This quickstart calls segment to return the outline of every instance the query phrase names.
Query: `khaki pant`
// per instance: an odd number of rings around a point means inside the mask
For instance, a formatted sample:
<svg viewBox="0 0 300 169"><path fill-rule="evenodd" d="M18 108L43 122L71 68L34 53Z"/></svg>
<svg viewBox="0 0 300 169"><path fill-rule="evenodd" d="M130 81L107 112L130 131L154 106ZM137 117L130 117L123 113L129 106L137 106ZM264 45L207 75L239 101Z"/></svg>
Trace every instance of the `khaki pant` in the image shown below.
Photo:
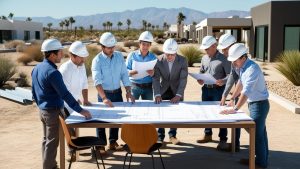
<svg viewBox="0 0 300 169"><path fill-rule="evenodd" d="M42 122L43 126L43 130L42 149L42 153L43 169L53 169L57 167L56 157L57 153L57 149L59 144L59 116L60 114L64 114L64 110L62 109L51 109L47 110L40 110L40 118Z"/></svg>

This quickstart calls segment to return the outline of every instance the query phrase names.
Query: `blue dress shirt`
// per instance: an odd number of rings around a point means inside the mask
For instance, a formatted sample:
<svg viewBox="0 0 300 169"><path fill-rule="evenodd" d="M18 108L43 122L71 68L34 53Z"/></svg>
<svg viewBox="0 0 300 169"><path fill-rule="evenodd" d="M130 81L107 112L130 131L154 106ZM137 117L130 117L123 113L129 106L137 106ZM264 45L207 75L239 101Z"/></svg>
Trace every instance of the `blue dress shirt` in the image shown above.
<svg viewBox="0 0 300 169"><path fill-rule="evenodd" d="M153 53L149 52L148 53L145 57L142 56L140 50L137 50L132 52L128 54L126 65L127 63L127 68L128 70L132 70L132 67L133 61L140 62L147 62L152 61L157 59L155 55ZM130 76L130 81L136 83L140 84L147 83L151 83L152 81L152 77L149 75L145 77L140 79L134 79L131 77Z"/></svg>
<svg viewBox="0 0 300 169"><path fill-rule="evenodd" d="M91 67L92 73L92 77L94 81L94 86L101 85L102 85L103 89L106 90L115 90L121 87L120 81L122 81L123 85L126 86L131 86L131 82L130 82L127 69L125 63L123 55L119 52L115 51L112 56L113 57L109 57L102 52L100 53L96 56L95 57L92 62L92 69Z"/></svg>
<svg viewBox="0 0 300 169"><path fill-rule="evenodd" d="M267 88L263 73L260 68L258 64L257 64L253 61L249 59L248 58L240 69L240 79L242 83L243 87L242 91L240 92L242 93L248 97L248 102L251 102L264 100L268 99L269 94Z"/></svg>

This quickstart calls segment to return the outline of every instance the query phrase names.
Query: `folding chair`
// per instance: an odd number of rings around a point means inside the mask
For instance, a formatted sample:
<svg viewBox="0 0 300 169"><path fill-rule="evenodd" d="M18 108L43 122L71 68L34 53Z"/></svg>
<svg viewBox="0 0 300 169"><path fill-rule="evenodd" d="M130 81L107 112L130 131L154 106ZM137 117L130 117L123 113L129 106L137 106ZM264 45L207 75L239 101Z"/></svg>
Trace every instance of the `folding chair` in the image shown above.
<svg viewBox="0 0 300 169"><path fill-rule="evenodd" d="M106 145L103 140L102 140L97 137L91 136L86 136L73 138L72 139L67 126L64 120L60 115L59 117L60 123L62 127L66 140L68 145L71 150L71 159L69 163L69 169L71 168L71 165L73 160L73 156L75 156L76 151L92 148L93 152L95 155L95 157L98 169L99 169L99 165L96 153L96 146L104 146ZM105 169L105 167L103 159L101 153L100 156L102 163L104 169Z"/></svg>
<svg viewBox="0 0 300 169"><path fill-rule="evenodd" d="M120 127L122 128L121 132L121 136L122 140L127 144L123 147L127 152L124 159L123 169L124 169L128 154L130 154L129 166L127 167L130 169L131 162L133 153L142 154L146 154L151 155L153 168L155 168L153 154L154 151L158 150L158 151L163 168L165 169L164 163L159 149L162 145L162 143L157 143L158 137L156 129L154 125L150 124L124 124Z"/></svg>

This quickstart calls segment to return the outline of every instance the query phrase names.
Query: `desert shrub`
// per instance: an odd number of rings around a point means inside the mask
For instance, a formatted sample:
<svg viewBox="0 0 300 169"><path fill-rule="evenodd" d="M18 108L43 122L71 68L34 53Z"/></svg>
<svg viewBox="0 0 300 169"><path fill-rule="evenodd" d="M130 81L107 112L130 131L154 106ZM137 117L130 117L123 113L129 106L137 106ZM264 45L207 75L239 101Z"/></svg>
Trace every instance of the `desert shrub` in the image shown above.
<svg viewBox="0 0 300 169"><path fill-rule="evenodd" d="M20 72L22 73L19 73L19 79L18 77L15 81L17 85L17 87L28 87L29 85L28 81L27 76L24 72Z"/></svg>
<svg viewBox="0 0 300 169"><path fill-rule="evenodd" d="M7 49L11 49L15 48L20 45L21 46L25 46L25 42L21 40L11 40L13 41L9 41L4 43L4 47Z"/></svg>
<svg viewBox="0 0 300 169"><path fill-rule="evenodd" d="M33 60L38 62L42 62L44 58L44 56L42 52L41 51L41 46L39 45L30 45L32 46L28 46L24 51L24 53L31 57L32 59Z"/></svg>
<svg viewBox="0 0 300 169"><path fill-rule="evenodd" d="M129 41L125 41L124 43L124 47L128 47L129 48L133 46L139 48L139 42Z"/></svg>
<svg viewBox="0 0 300 169"><path fill-rule="evenodd" d="M16 52L24 52L25 50L28 46L24 45L17 45L16 48Z"/></svg>
<svg viewBox="0 0 300 169"><path fill-rule="evenodd" d="M85 65L87 76L90 76L91 75L91 71L92 61L94 58L101 50L99 49L95 46L87 45L87 49L89 53L89 55L86 59L85 61Z"/></svg>
<svg viewBox="0 0 300 169"><path fill-rule="evenodd" d="M193 66L194 63L196 63L200 62L203 55L203 54L199 49L194 46L185 46L180 48L180 52L185 58L186 56L186 58L188 62L188 67Z"/></svg>
<svg viewBox="0 0 300 169"><path fill-rule="evenodd" d="M278 56L278 62L275 67L279 72L295 85L298 86L300 86L300 52L296 50L291 50L293 51L285 51Z"/></svg>
<svg viewBox="0 0 300 169"><path fill-rule="evenodd" d="M165 41L165 39L162 39L160 38L154 41L159 44L163 44Z"/></svg>
<svg viewBox="0 0 300 169"><path fill-rule="evenodd" d="M126 52L126 50L122 47L117 45L115 48L116 51L122 52Z"/></svg>
<svg viewBox="0 0 300 169"><path fill-rule="evenodd" d="M158 56L164 53L157 47L151 47L150 49L150 53L151 52Z"/></svg>
<svg viewBox="0 0 300 169"><path fill-rule="evenodd" d="M2 87L16 72L16 67L13 62L9 60L4 58L0 58L0 87Z"/></svg>
<svg viewBox="0 0 300 169"><path fill-rule="evenodd" d="M32 57L27 54L22 54L17 60L17 62L21 63L25 65L26 65L31 62L33 61Z"/></svg>

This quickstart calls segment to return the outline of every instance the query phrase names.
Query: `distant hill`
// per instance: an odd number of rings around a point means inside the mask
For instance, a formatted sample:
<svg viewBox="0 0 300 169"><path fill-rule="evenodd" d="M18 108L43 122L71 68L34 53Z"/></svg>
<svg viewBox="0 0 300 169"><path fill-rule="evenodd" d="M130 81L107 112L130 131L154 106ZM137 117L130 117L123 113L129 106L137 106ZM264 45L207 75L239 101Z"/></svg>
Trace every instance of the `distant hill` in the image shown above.
<svg viewBox="0 0 300 169"><path fill-rule="evenodd" d="M76 21L72 27L77 26L82 26L89 29L89 25L93 25L93 27L99 29L103 29L102 23L108 21L113 22L113 29L117 29L117 24L120 20L123 24L122 29L127 28L126 20L129 19L131 20L130 28L142 28L142 20L145 20L153 25L159 25L160 29L165 21L168 24L176 24L177 20L177 16L180 11L186 16L186 20L184 20L184 24L190 24L194 21L198 23L206 18L221 18L236 15L241 17L245 17L250 15L250 13L246 11L241 11L233 10L221 12L205 13L197 10L181 7L183 8L174 8L168 9L162 8L148 7L150 8L145 8L133 10L128 10L121 12L116 12L99 14L86 16L72 16ZM42 22L46 28L47 23L53 23L53 27L59 28L59 22L62 20L69 18L70 17L60 18L58 19L50 17L32 17L32 21ZM15 17L15 19L20 20L24 20L28 17Z"/></svg>

